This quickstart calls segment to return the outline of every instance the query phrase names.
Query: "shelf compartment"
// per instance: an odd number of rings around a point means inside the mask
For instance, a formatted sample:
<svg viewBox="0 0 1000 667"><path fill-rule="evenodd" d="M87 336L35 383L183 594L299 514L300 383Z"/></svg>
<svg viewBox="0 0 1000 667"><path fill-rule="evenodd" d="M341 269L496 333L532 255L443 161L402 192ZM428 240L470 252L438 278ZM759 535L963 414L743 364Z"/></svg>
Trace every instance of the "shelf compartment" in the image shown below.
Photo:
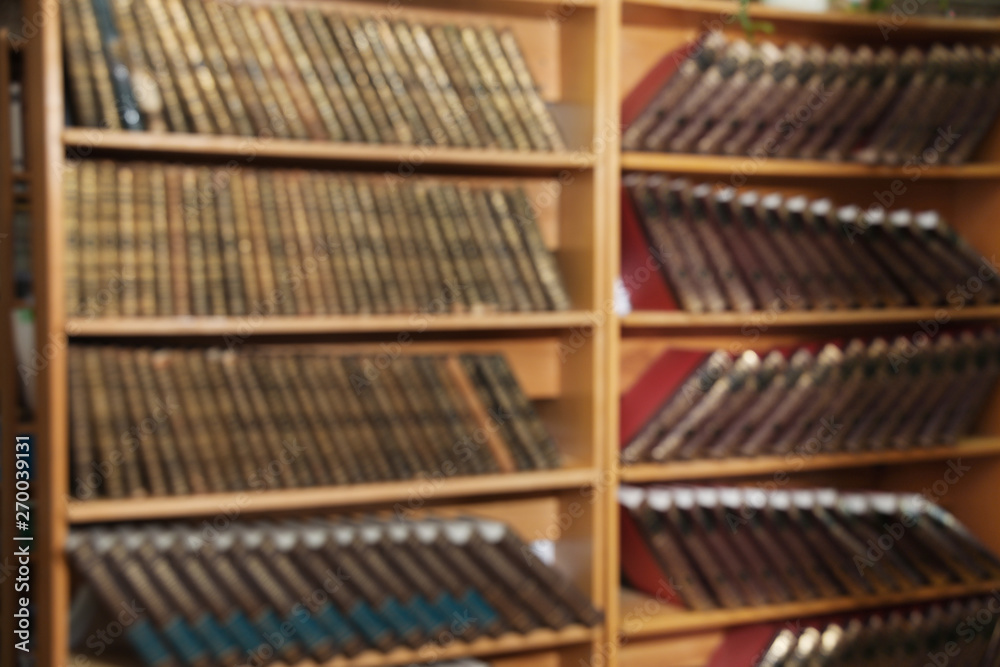
<svg viewBox="0 0 1000 667"><path fill-rule="evenodd" d="M567 468L558 470L472 476L439 479L432 476L404 481L296 489L159 497L85 501L71 501L68 505L68 518L74 524L210 516L228 512L248 514L342 508L356 508L407 502L429 496L442 500L476 496L508 496L591 487L599 475L596 470Z"/></svg>
<svg viewBox="0 0 1000 667"><path fill-rule="evenodd" d="M1000 437L969 437L952 447L919 448L889 451L834 454L794 454L790 457L778 456L716 460L712 459L672 462L664 464L641 464L621 468L621 481L628 483L648 483L745 477L785 473L858 468L877 466L897 466L934 461L946 461L953 458L980 458L1000 456Z"/></svg>
<svg viewBox="0 0 1000 667"><path fill-rule="evenodd" d="M748 624L854 611L995 592L999 582L979 582L973 585L956 585L928 588L906 593L859 597L844 597L738 609L723 609L697 612L658 602L654 597L628 589L622 589L620 597L620 622L623 636L632 638L706 631Z"/></svg>

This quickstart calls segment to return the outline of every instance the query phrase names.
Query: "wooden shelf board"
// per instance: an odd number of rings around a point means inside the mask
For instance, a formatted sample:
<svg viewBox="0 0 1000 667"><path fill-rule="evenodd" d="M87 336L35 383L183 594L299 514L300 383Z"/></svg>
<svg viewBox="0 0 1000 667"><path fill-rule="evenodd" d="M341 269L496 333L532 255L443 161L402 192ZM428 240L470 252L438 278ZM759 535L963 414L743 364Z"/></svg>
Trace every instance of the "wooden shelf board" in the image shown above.
<svg viewBox="0 0 1000 667"><path fill-rule="evenodd" d="M292 667L384 667L396 665L423 664L430 658L436 661L452 660L461 658L498 655L552 649L591 642L596 635L594 630L576 625L557 630L539 629L524 635L509 633L496 638L480 638L469 643L453 642L445 646L428 645L419 649L399 648L387 653L368 651L351 658L339 657L319 665L311 660L303 661ZM80 664L88 664L94 667L140 667L141 661L121 656L95 658L81 654ZM78 664L72 657L67 664ZM86 656L86 663L81 659Z"/></svg>
<svg viewBox="0 0 1000 667"><path fill-rule="evenodd" d="M382 145L227 136L99 130L86 128L66 128L61 135L66 148L83 147L94 152L136 153L139 158L148 159L151 154L204 156L230 159L251 164L258 158L286 159L298 162L326 162L344 165L385 165L394 164L411 165L418 170L422 165L523 172L554 172L565 169L578 170L589 168L595 164L595 154L587 152L522 152L510 150Z"/></svg>
<svg viewBox="0 0 1000 667"><path fill-rule="evenodd" d="M880 22L896 27L892 15L873 13L856 13L829 11L825 12L808 12L750 3L748 12L751 18L763 20L805 23L850 29L865 28L881 29ZM1000 31L1000 18L955 18L931 16L907 16L905 23L899 26L900 30L907 32L955 33L959 32L988 34ZM725 0L623 0L626 6L658 7L695 13L711 14L715 16L735 15L739 9L739 3Z"/></svg>
<svg viewBox="0 0 1000 667"><path fill-rule="evenodd" d="M468 314L431 314L315 316L276 316L256 318L252 316L230 317L192 317L71 318L67 321L66 330L70 336L219 336L230 335L244 337L256 334L354 333L409 331L550 330L592 326L596 319L587 311Z"/></svg>
<svg viewBox="0 0 1000 667"><path fill-rule="evenodd" d="M746 156L726 156L678 154L632 151L622 153L621 166L623 170L739 176L743 180L757 176L800 178L857 179L877 178L888 179L902 178L908 180L913 179L915 167L874 166L850 162L836 162L812 160L779 159L775 158L756 160ZM919 179L987 179L1000 178L1000 163L971 163L957 166L930 166L919 170Z"/></svg>
<svg viewBox="0 0 1000 667"><path fill-rule="evenodd" d="M208 516L235 511L241 514L358 507L399 502L406 503L415 497L424 501L478 496L511 495L586 487L592 485L597 477L597 471L584 468L459 477L441 480L431 478L377 483L296 489L248 490L240 492L147 498L108 499L68 502L68 517L72 524Z"/></svg>
<svg viewBox="0 0 1000 667"><path fill-rule="evenodd" d="M1000 456L1000 437L974 437L959 442L957 446L875 452L820 454L810 456L806 454L797 455L791 460L784 456L769 456L750 458L715 459L671 462L663 464L641 464L622 468L620 478L625 483L643 483L722 478L763 475L784 471L789 473L814 470L843 469L883 465L897 465L955 458L968 458Z"/></svg>
<svg viewBox="0 0 1000 667"><path fill-rule="evenodd" d="M838 326L914 322L921 320L935 320L939 314L947 315L950 321L986 321L1000 319L1000 305L957 309L948 307L925 308L874 309L770 312L763 311L749 312L692 313L685 311L634 311L620 319L623 329L652 329L734 327L751 326L757 328L763 325L772 328L807 326Z"/></svg>
<svg viewBox="0 0 1000 667"><path fill-rule="evenodd" d="M1000 581L975 583L926 588L904 593L859 597L844 597L747 608L704 611L692 611L673 605L660 603L650 596L630 589L621 589L619 610L622 622L622 630L627 637L640 637L710 630L741 625L857 611L882 607L915 603L994 592ZM658 609L649 614L649 608L656 604Z"/></svg>

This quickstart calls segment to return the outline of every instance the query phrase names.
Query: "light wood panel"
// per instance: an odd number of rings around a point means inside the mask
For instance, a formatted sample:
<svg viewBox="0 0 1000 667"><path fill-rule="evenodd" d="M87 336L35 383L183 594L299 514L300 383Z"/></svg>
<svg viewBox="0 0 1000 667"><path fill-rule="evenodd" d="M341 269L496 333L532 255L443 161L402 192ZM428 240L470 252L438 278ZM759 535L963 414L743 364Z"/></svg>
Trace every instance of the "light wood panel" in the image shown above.
<svg viewBox="0 0 1000 667"><path fill-rule="evenodd" d="M468 643L455 641L445 646L428 646L417 649L399 648L388 653L364 652L352 658L338 658L318 664L310 659L297 663L295 667L377 667L424 663L430 660L441 661L470 657L489 657L494 655L536 651L560 647L568 647L589 642L595 634L593 630L579 626L570 626L558 631L539 629L525 635L508 634L495 638L481 638ZM92 667L141 667L143 663L135 657L120 654L96 659L82 654L78 656L70 655L65 664L86 664ZM544 659L530 659L523 663L520 656L502 661L498 665L513 664L542 667L561 666L562 662L552 662L552 652ZM288 667L277 662L274 667Z"/></svg>
<svg viewBox="0 0 1000 667"><path fill-rule="evenodd" d="M352 509L418 502L422 505L461 498L500 496L550 492L566 489L583 489L593 485L599 473L592 469L568 467L560 470L447 478L429 475L419 479L404 481L295 489L253 490L242 492L110 500L70 501L68 509L69 522L76 524L215 516L248 516L292 511Z"/></svg>
<svg viewBox="0 0 1000 667"><path fill-rule="evenodd" d="M622 168L628 170L715 175L729 175L736 185L740 180L757 176L777 176L800 178L901 179L908 181L919 174L919 179L935 180L940 179L994 179L1000 177L1000 162L975 162L954 166L937 166L929 165L924 168L913 166L877 166L848 162L829 162L816 160L782 159L777 158L759 159L743 156L690 155L647 152L625 152L622 157Z"/></svg>
<svg viewBox="0 0 1000 667"><path fill-rule="evenodd" d="M178 156L225 157L256 164L293 160L297 163L309 162L314 165L361 166L413 165L425 171L429 168L452 168L497 173L556 173L568 169L587 169L593 166L595 157L589 152L520 152L511 150L357 144L283 139L261 139L176 133L154 133L75 128L62 130L62 141L72 154L107 155Z"/></svg>
<svg viewBox="0 0 1000 667"><path fill-rule="evenodd" d="M681 461L662 464L644 464L622 468L621 481L628 483L670 482L700 480L721 481L725 479L766 475L777 472L792 474L802 471L862 468L876 466L906 465L928 461L945 461L955 458L975 458L1000 457L1000 437L970 437L951 447L940 447L894 451L810 455L795 453L784 456L768 456L740 459Z"/></svg>
<svg viewBox="0 0 1000 667"><path fill-rule="evenodd" d="M420 313L393 315L318 316L251 315L235 317L110 317L92 318L72 317L67 320L66 334L76 337L122 337L133 338L175 336L248 337L254 335L376 333L404 331L422 332L526 330L535 331L566 329L576 327L589 328L594 320L588 311L563 311L565 312L454 314Z"/></svg>
<svg viewBox="0 0 1000 667"><path fill-rule="evenodd" d="M622 625L626 636L637 637L698 632L747 624L847 612L979 594L995 591L1000 583L987 581L975 584L952 585L921 589L913 592L860 597L844 597L766 606L705 611L692 611L673 605L661 603L651 596L628 589L622 591L621 614L630 616L634 621Z"/></svg>

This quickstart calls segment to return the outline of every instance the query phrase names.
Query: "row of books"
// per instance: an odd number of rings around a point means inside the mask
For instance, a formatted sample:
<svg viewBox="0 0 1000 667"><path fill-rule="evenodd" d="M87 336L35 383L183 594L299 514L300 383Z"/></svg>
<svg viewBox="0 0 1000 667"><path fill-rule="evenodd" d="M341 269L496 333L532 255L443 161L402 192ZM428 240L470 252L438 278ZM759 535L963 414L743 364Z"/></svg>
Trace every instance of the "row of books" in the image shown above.
<svg viewBox="0 0 1000 667"><path fill-rule="evenodd" d="M770 351L763 356L751 350L736 356L722 349L709 353L678 351L670 358L686 365L704 359L693 371L660 390L667 398L622 449L622 461L628 464L688 459L770 455L807 457L821 453L871 451L952 445L973 429L1000 376L1000 339L993 330L980 333L942 334L935 339L919 336L916 343L902 336L891 341L879 338L869 342L855 339L843 344L829 343L818 349L807 347Z"/></svg>
<svg viewBox="0 0 1000 667"><path fill-rule="evenodd" d="M744 667L850 667L861 665L890 667L936 665L966 665L970 667L993 667L1000 658L1000 647L995 598L974 597L910 609L897 609L872 615L868 617L795 628L783 627L767 645L761 657ZM730 661L725 667L736 667Z"/></svg>
<svg viewBox="0 0 1000 667"><path fill-rule="evenodd" d="M124 630L129 643L149 667L294 663L307 657L321 663L334 657L459 641L577 625L595 626L603 617L569 578L534 555L532 548L503 523L472 518L410 520L370 518L277 523L242 521L209 539L198 526L132 526L73 529L66 545L74 571L88 584L106 612L118 613L123 605L138 604L147 612Z"/></svg>
<svg viewBox="0 0 1000 667"><path fill-rule="evenodd" d="M379 178L302 170L210 167L84 160L64 174L67 291L68 313L91 317L174 315L282 315L565 310L571 306L555 257L544 242L532 203L522 188L490 186L419 178L392 185Z"/></svg>
<svg viewBox="0 0 1000 667"><path fill-rule="evenodd" d="M404 354L388 360L383 356L285 348L230 351L219 349L158 349L74 344L69 359L73 493L79 499L173 495L387 481L431 476L444 477L554 468L560 464L554 442L501 354L431 356Z"/></svg>
<svg viewBox="0 0 1000 667"><path fill-rule="evenodd" d="M637 217L654 256L660 259L661 273L681 308L693 312L831 309L958 305L996 303L1000 298L996 282L997 268L945 223L936 212L885 211L880 208L841 207L835 210L828 199L810 201L800 195L786 199L777 194L762 196L753 191L738 193L732 189L715 190L707 184L693 186L686 180L638 173L626 175L624 183L631 201L625 201L623 215ZM972 280L979 285L966 300L961 289Z"/></svg>
<svg viewBox="0 0 1000 667"><path fill-rule="evenodd" d="M754 487L623 487L618 492L624 509L623 553L634 555L637 549L645 550L656 564L653 591L665 582L677 582L671 591L675 600L694 610L747 607L817 599L871 596L912 592L932 586L1000 582L1000 559L986 549L953 515L915 494L840 492L830 489L777 490L770 493ZM622 559L626 577L636 588L647 589L642 576L630 571L629 559Z"/></svg>
<svg viewBox="0 0 1000 667"><path fill-rule="evenodd" d="M1000 47L934 45L929 50L912 46L899 53L886 46L876 52L869 47L777 45L766 41L753 44L711 32L704 40L669 56L682 62L623 133L623 147L628 150L759 156L765 158L794 158L908 165L967 162L992 126L1000 109Z"/></svg>
<svg viewBox="0 0 1000 667"><path fill-rule="evenodd" d="M261 5L210 0L70 0L63 8L63 31L72 114L79 126L120 129L430 146L485 147L518 150L560 150L566 147L512 31L488 26L425 25L419 22L385 18L384 12L342 13L318 6L288 8L281 2Z"/></svg>

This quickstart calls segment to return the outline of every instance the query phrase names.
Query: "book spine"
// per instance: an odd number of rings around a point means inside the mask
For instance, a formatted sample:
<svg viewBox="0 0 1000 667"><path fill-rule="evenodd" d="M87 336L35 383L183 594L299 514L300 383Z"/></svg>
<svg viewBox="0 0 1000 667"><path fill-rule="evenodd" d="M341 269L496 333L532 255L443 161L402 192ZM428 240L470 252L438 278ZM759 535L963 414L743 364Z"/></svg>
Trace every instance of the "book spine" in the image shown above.
<svg viewBox="0 0 1000 667"><path fill-rule="evenodd" d="M81 168L66 168L63 175L63 216L66 240L64 258L66 282L66 312L69 317L81 314L84 301L82 289L83 265L84 260L83 249L83 240L81 232L82 222L82 195L80 187Z"/></svg>
<svg viewBox="0 0 1000 667"><path fill-rule="evenodd" d="M185 21L189 40L197 35L197 43L188 47L189 58L203 56L203 64L196 70L203 87L208 86L209 99L214 100L215 114L220 117L224 112L230 120L229 133L245 136L255 136L255 124L261 130L267 127L266 116L255 100L247 101L243 94L244 90L235 79L234 75L246 77L247 73L240 63L231 71L224 55L222 46L223 40L232 40L227 30L223 30L217 35L213 34L211 23L206 10L206 4L197 0L175 0L172 8L179 26ZM186 17L181 14L182 10L186 10Z"/></svg>
<svg viewBox="0 0 1000 667"><path fill-rule="evenodd" d="M150 111L149 131L155 131L165 129L175 132L186 132L193 128L186 114L178 88L179 84L172 75L166 54L157 31L156 20L145 2L131 2L127 0L114 0L115 7L122 18L121 25L124 32L136 35L149 63L151 80L140 88L140 104L148 95ZM154 120L161 107L164 127Z"/></svg>
<svg viewBox="0 0 1000 667"><path fill-rule="evenodd" d="M361 252L353 231L352 217L346 196L346 180L339 175L327 174L325 178L326 194L331 204L333 213L333 221L336 226L337 234L350 278L349 282L356 308L353 314L368 314L375 311L374 298L369 292L368 277L362 261Z"/></svg>
<svg viewBox="0 0 1000 667"><path fill-rule="evenodd" d="M290 138L292 134L288 124L283 117L281 109L267 81L246 34L234 10L224 3L207 2L200 5L216 37L227 67L239 92L247 114L253 123L253 135L264 137Z"/></svg>
<svg viewBox="0 0 1000 667"><path fill-rule="evenodd" d="M260 489L252 485L258 478L261 470L265 470L269 462L269 458L251 411L245 407L245 396L241 388L230 388L226 366L235 363L234 355L216 350L211 350L206 353L192 354L187 358L194 378L204 378L214 403L218 408L216 413L219 428L225 432L230 443L240 451L234 460L234 466L239 472L240 477L237 489L248 488Z"/></svg>
<svg viewBox="0 0 1000 667"><path fill-rule="evenodd" d="M211 176L211 185L214 193L213 202L204 202L206 207L215 206L214 214L219 240L224 289L227 305L225 312L231 315L243 315L248 313L248 307L244 284L244 276L241 265L240 239L247 239L249 244L249 236L238 236L237 225L234 214L232 176L222 171L214 171ZM238 224L246 225L245 220Z"/></svg>
<svg viewBox="0 0 1000 667"><path fill-rule="evenodd" d="M134 316L139 312L138 261L136 252L137 238L137 219L135 207L135 171L127 164L119 164L116 169L118 226L120 278L122 285L120 299L120 312L123 317Z"/></svg>
<svg viewBox="0 0 1000 667"><path fill-rule="evenodd" d="M310 85L310 92L316 100L317 107L322 109L324 104L330 104L334 115L332 123L324 116L324 120L331 137L336 136L351 142L361 142L365 140L364 133L352 114L351 103L341 86L333 69L325 56L321 45L304 14L299 10L290 10L276 5L271 7L271 11L285 40L295 55L296 64L304 79L309 71L315 79ZM340 135L334 135L335 128L339 128Z"/></svg>
<svg viewBox="0 0 1000 667"><path fill-rule="evenodd" d="M391 282L391 276L380 276L377 260L367 226L363 208L353 181L349 178L342 178L339 183L339 189L348 217L351 233L359 259L360 267L370 300L372 312L379 314L389 312L389 304L384 288L387 282Z"/></svg>
<svg viewBox="0 0 1000 667"><path fill-rule="evenodd" d="M142 11L148 10L147 20L158 35L171 76L176 83L179 98L185 114L194 130L199 133L214 134L217 130L214 116L202 97L198 83L189 65L179 34L175 32L165 0L147 0L143 3L134 3L142 6Z"/></svg>
<svg viewBox="0 0 1000 667"><path fill-rule="evenodd" d="M238 476L238 468L232 463L229 438L222 434L222 439L217 439L220 434L216 427L215 413L211 411L212 403L202 384L202 379L197 378L191 371L190 358L199 354L199 350L176 350L172 356L170 367L170 374L177 389L177 393L183 412L183 417L189 427L191 443L200 454L210 491L215 492L233 491L241 486Z"/></svg>
<svg viewBox="0 0 1000 667"><path fill-rule="evenodd" d="M314 9L306 9L304 13L304 19L299 19L300 29L304 30L306 23L314 33L325 58L333 70L355 117L368 143L395 143L395 134L375 91L364 75L364 69L354 49L350 48L342 52L338 45L341 38L345 37L349 40L349 34L343 33L335 35L335 30L340 31L343 25L338 16L327 17Z"/></svg>
<svg viewBox="0 0 1000 667"><path fill-rule="evenodd" d="M131 130L144 130L138 103L133 90L133 81L130 69L126 63L127 54L118 29L112 16L110 4L114 0L92 0L92 6L96 20L113 93L115 105L122 129Z"/></svg>
<svg viewBox="0 0 1000 667"><path fill-rule="evenodd" d="M420 292L422 277L417 266L417 273L411 273L415 258L410 255L413 251L408 224L399 216L406 216L402 206L395 201L390 187L380 187L375 184L370 184L370 195L376 209L371 225L379 227L374 232L384 245L386 256L393 278L393 289L398 292L396 312L407 313L414 313L418 311L422 302L418 296Z"/></svg>
<svg viewBox="0 0 1000 667"><path fill-rule="evenodd" d="M192 314L192 285L194 269L189 276L189 265L191 261L186 224L184 202L184 188L181 169L173 165L162 169L163 187L162 209L154 191L154 216L163 216L166 221L165 225L169 242L169 254L170 264L169 269L163 275L171 279L174 310L168 314L183 315Z"/></svg>
<svg viewBox="0 0 1000 667"><path fill-rule="evenodd" d="M157 258L158 244L163 242L165 248L166 240L157 235L166 230L157 229L154 225L152 199L151 166L137 163L134 167L134 202L135 230L137 245L136 252L137 274L137 314L144 316L157 315Z"/></svg>
<svg viewBox="0 0 1000 667"><path fill-rule="evenodd" d="M330 297L330 301L336 301L336 309L331 308L332 312L351 314L357 312L357 306L352 288L351 274L345 246L340 236L340 232L329 193L326 175L315 172L304 176L303 189L307 210L314 228L314 234L325 250L325 261L329 263L332 277L327 289L331 292L336 292L336 297Z"/></svg>
<svg viewBox="0 0 1000 667"><path fill-rule="evenodd" d="M216 256L209 260L206 256L206 235L203 230L201 211L198 194L198 170L188 167L183 167L180 174L181 196L181 208L179 214L183 221L187 253L188 267L190 274L190 298L192 314L203 316L211 314L213 310L212 292L218 284L214 273Z"/></svg>
<svg viewBox="0 0 1000 667"><path fill-rule="evenodd" d="M91 417L87 372L84 359L85 350L75 347L70 350L68 363L69 369L70 422L72 466L74 477L72 488L74 497L80 500L86 500L98 494L100 490L99 486L95 487L90 481L93 474L91 464L99 459L99 450L95 442L93 423Z"/></svg>
<svg viewBox="0 0 1000 667"><path fill-rule="evenodd" d="M124 498L128 490L125 484L123 469L112 464L115 459L115 446L117 439L114 432L104 377L101 367L100 350L96 347L80 348L83 359L83 369L88 387L89 409L96 445L97 462L101 477L103 495L112 498ZM103 469L110 464L110 469L106 474Z"/></svg>
<svg viewBox="0 0 1000 667"><path fill-rule="evenodd" d="M312 305L312 312L319 314L327 314L327 285L331 286L331 276L324 274L329 265L323 260L322 251L317 245L311 231L305 208L301 187L301 172L286 172L277 174L280 178L282 195L286 217L292 221L295 243L298 250L297 273L300 281L305 283L305 287Z"/></svg>
<svg viewBox="0 0 1000 667"><path fill-rule="evenodd" d="M126 496L139 497L147 495L146 486L144 482L139 459L133 446L134 441L129 438L132 427L129 423L122 379L117 362L117 349L110 347L100 347L99 352L100 381L109 400L108 408L112 432L118 436L108 445L114 445L111 453L114 458L109 461L114 465L119 459Z"/></svg>
<svg viewBox="0 0 1000 667"><path fill-rule="evenodd" d="M450 144L447 131L442 127L426 89L420 83L413 72L410 62L405 58L393 32L385 20L374 20L369 18L362 21L363 27L390 85L396 96L397 101L414 133L414 142L422 146L445 145Z"/></svg>
<svg viewBox="0 0 1000 667"><path fill-rule="evenodd" d="M442 184L430 184L427 190L429 210L437 224L443 245L446 250L463 303L471 312L482 312L488 306L480 293L458 231L458 225L446 200L443 191L446 186Z"/></svg>
<svg viewBox="0 0 1000 667"><path fill-rule="evenodd" d="M221 477L209 450L201 451L195 439L196 435L183 410L177 410L170 422L178 461L183 468L192 492L196 494L223 490ZM172 367L183 351L158 351L150 355L152 374L159 392L167 404L184 405L179 389L172 375Z"/></svg>
<svg viewBox="0 0 1000 667"><path fill-rule="evenodd" d="M109 161L100 161L97 165L97 199L98 269L99 281L96 292L91 293L90 297L96 299L96 309L103 316L114 316L120 313L120 296L127 278L121 274L121 267L119 251L119 230L118 225L116 171L113 163Z"/></svg>
<svg viewBox="0 0 1000 667"><path fill-rule="evenodd" d="M523 126L533 150L551 150L551 145L543 127L543 121L532 107L528 97L523 90L494 29L490 26L485 26L477 31L480 44L512 104L517 118ZM543 115L548 116L546 111Z"/></svg>
<svg viewBox="0 0 1000 667"><path fill-rule="evenodd" d="M386 78L372 52L370 44L357 17L329 13L325 18L332 33L357 83L367 82L361 86L369 112L377 113L374 117L382 138L393 137L395 143L410 144L414 142L413 132L406 122Z"/></svg>
<svg viewBox="0 0 1000 667"><path fill-rule="evenodd" d="M397 313L402 311L401 280L397 275L389 248L389 243L380 223L377 198L370 183L364 179L358 179L354 183L362 219L364 220L365 233L380 279L380 284L386 300L385 307L386 312Z"/></svg>
<svg viewBox="0 0 1000 667"><path fill-rule="evenodd" d="M273 269L274 282L271 293L276 298L281 314L292 315L302 312L306 308L298 308L298 299L293 290L289 289L287 282L292 270L286 251L285 241L282 237L282 225L277 202L276 185L273 172L261 169L255 176L257 183L253 198L259 197L259 208L262 212L262 222L261 226L267 237L268 256ZM248 209L253 209L258 203L251 199L248 203Z"/></svg>
<svg viewBox="0 0 1000 667"><path fill-rule="evenodd" d="M548 301L548 308L559 311L567 310L572 306L557 263L553 253L545 246L532 205L523 189L519 189L508 193L509 209L517 220L523 244L532 260L537 277L545 291Z"/></svg>
<svg viewBox="0 0 1000 667"><path fill-rule="evenodd" d="M158 426L156 433L156 442L155 447L159 456L169 492L176 495L190 494L195 486L187 479L178 448L172 420L168 419ZM171 404L157 386L153 370L152 356L148 349L140 349L133 352L132 358L140 391L139 395L144 401L144 414L156 414L160 401Z"/></svg>
<svg viewBox="0 0 1000 667"><path fill-rule="evenodd" d="M98 126L109 129L123 129L116 101L109 64L106 58L94 6L91 0L75 0L83 41L87 54L87 59L96 99L99 116Z"/></svg>
<svg viewBox="0 0 1000 667"><path fill-rule="evenodd" d="M480 140L465 110L429 41L420 46L408 22L398 21L386 30L393 30L394 38L412 67L415 80L411 83L424 89L440 124L432 128L432 134L435 130L446 135L451 145L479 147Z"/></svg>
<svg viewBox="0 0 1000 667"><path fill-rule="evenodd" d="M87 127L99 127L101 122L101 108L98 102L98 94L94 80L91 75L88 45L83 33L84 27L80 16L79 1L64 3L61 14L65 48L66 52L67 75L73 116L77 124Z"/></svg>
<svg viewBox="0 0 1000 667"><path fill-rule="evenodd" d="M255 28L268 46L274 69L280 80L271 82L277 94L281 94L280 87L284 86L298 110L297 115L304 125L311 139L341 141L344 135L330 102L324 92L312 68L301 70L296 66L296 57L306 57L299 41L287 42L283 39L270 7L257 7L253 13Z"/></svg>
<svg viewBox="0 0 1000 667"><path fill-rule="evenodd" d="M296 106L296 99L287 85L293 85L294 79L287 84L273 54L268 47L268 43L253 7L243 4L222 7L230 22L230 29L237 41L241 53L246 53L245 46L251 49L260 71L258 90L267 89L266 98L268 107L278 112L277 116L271 113L272 129L277 125L284 128L283 132L293 139L321 138L320 129L316 124L309 124L317 118L303 115L303 111Z"/></svg>

